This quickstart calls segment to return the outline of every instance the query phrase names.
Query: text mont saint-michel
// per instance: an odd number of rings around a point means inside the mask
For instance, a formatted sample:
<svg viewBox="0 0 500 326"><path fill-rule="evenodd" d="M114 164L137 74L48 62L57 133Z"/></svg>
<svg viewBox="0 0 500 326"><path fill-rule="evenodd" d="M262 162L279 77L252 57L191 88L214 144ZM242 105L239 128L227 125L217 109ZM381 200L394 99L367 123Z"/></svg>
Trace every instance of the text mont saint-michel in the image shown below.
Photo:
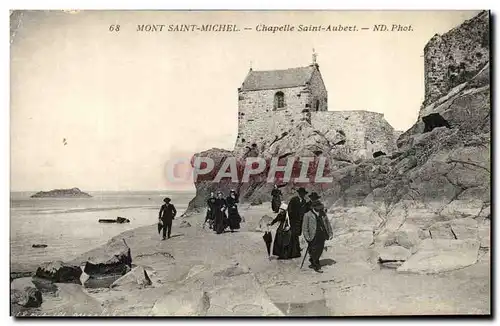
<svg viewBox="0 0 500 326"><path fill-rule="evenodd" d="M301 24L297 25L288 24L276 25L257 24L256 26L241 27L235 24L152 24L137 24L136 32L230 32L251 31L271 33L286 32L356 32L364 30L369 30L377 32L406 32L413 31L412 25L396 24L376 24L369 26L358 27L357 25L334 24L322 25L305 25Z"/></svg>

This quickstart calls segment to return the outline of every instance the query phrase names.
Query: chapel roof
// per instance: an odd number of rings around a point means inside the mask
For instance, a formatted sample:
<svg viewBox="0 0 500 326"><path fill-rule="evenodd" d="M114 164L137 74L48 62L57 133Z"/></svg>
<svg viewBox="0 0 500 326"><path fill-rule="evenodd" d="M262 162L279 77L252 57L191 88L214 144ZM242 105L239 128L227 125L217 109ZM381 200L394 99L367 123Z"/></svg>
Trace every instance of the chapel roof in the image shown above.
<svg viewBox="0 0 500 326"><path fill-rule="evenodd" d="M316 67L313 65L305 67L290 68L288 69L280 70L258 71L250 70L243 83L241 89L243 91L248 91L274 89L296 87L305 85L309 82Z"/></svg>

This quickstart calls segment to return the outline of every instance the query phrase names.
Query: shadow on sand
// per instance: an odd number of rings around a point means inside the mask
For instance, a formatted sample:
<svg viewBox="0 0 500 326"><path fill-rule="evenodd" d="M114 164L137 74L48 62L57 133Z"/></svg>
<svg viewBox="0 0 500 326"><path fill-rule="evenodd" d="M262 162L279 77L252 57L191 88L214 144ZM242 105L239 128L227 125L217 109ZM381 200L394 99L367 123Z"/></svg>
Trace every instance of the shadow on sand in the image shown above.
<svg viewBox="0 0 500 326"><path fill-rule="evenodd" d="M330 266L336 264L336 261L332 259L328 259L330 258L326 259L322 259L320 260L320 264L322 267L325 266Z"/></svg>

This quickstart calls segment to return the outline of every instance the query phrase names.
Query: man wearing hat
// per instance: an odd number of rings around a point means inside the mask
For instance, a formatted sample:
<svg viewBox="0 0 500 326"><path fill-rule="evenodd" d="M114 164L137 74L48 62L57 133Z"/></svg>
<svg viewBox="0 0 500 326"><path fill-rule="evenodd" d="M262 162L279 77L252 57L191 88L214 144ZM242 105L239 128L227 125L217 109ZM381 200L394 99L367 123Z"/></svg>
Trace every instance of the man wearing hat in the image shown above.
<svg viewBox="0 0 500 326"><path fill-rule="evenodd" d="M168 238L170 238L171 233L172 221L175 217L177 212L174 205L170 203L171 199L167 197L165 198L164 199L164 203L161 207L159 214L159 219L163 227L163 236L162 240L165 240L167 235L167 228L168 230Z"/></svg>
<svg viewBox="0 0 500 326"><path fill-rule="evenodd" d="M296 258L301 256L300 252L301 250L300 246L299 237L301 235L302 231L303 218L305 213L308 209L308 203L305 197L307 192L302 186L297 190L298 196L293 197L289 202L288 207L288 215L290 220L291 228L292 240L290 246L291 254L291 258Z"/></svg>
<svg viewBox="0 0 500 326"><path fill-rule="evenodd" d="M303 225L303 229L302 227L304 237L308 243L310 259L309 260L311 264L309 267L313 269L318 273L322 273L319 259L324 249L325 241L331 239L333 236L333 231L331 225L328 221L324 206L319 199L321 198L316 192L312 192L310 196L309 196L311 200L310 209L304 216Z"/></svg>

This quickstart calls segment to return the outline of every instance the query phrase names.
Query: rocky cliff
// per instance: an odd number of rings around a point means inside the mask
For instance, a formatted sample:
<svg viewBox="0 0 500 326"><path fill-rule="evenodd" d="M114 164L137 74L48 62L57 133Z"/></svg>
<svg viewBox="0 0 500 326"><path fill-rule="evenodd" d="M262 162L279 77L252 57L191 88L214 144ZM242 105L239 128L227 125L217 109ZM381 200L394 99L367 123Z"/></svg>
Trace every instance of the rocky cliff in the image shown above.
<svg viewBox="0 0 500 326"><path fill-rule="evenodd" d="M329 193L326 199L332 203L330 210L337 235L358 239L366 239L367 247L374 247L380 252L391 252L389 261L397 264L401 272L432 273L446 271L474 264L481 257L489 253L490 242L491 198L491 142L490 63L481 59L463 67L471 73L461 83L442 89L444 93L435 98L429 97L419 113L419 120L397 140L398 151L389 156L378 157L335 171L339 191ZM450 51L461 44L472 44L466 37L474 38L488 32L488 24L483 23L487 14L483 13L452 30L463 38L458 44L452 43ZM446 80L446 73L438 69L432 72ZM461 46L475 52L475 47ZM467 34L471 29L476 33ZM401 259L402 252L407 255Z"/></svg>
<svg viewBox="0 0 500 326"><path fill-rule="evenodd" d="M265 157L313 156L326 158L328 163L327 175L333 177L333 183L307 185L308 191L319 191L334 217L337 232L351 235L362 230L370 238L369 243L384 246L394 240L394 234L405 231L405 236L414 237L408 250L414 250L423 239L472 239L480 242L482 247L489 247L490 188L490 68L487 55L475 60L465 60L462 66L467 73L460 83L450 83L425 101L415 125L399 136L396 149L377 148L381 153L375 157L359 156L360 150L368 151L369 141L356 148L349 141L349 136L342 127L342 123L350 123L349 119L336 119L334 127L328 128L329 119L322 119L320 128L314 117L305 115L294 127L257 151L257 155ZM484 12L442 36L448 46L439 46L442 52L456 53L455 48L461 49L462 57L472 58L467 51L477 51L476 40L489 32L488 14ZM209 191L216 188L223 190L231 188L239 189L243 202L261 203L270 200L271 184L258 179L242 185L234 183L216 184L196 183L197 194L190 204L190 209L201 209ZM431 74L446 81L448 70L442 70L442 57L427 56L425 76ZM299 185L291 183L282 189L285 201L290 199ZM374 140L363 124L363 138L380 144L382 136ZM388 127L380 134L387 134L387 139L397 136L393 129ZM221 157L229 157L231 152L218 150L211 150ZM489 48L489 44L483 44L482 50ZM426 78L426 83L431 83L431 79Z"/></svg>
<svg viewBox="0 0 500 326"><path fill-rule="evenodd" d="M260 144L253 149L244 151L238 145L234 151L218 149L213 149L196 154L195 157L209 157L214 159L215 165L213 173L195 182L196 190L196 197L190 202L187 212L199 211L204 208L206 199L210 192L220 190L227 194L231 188L240 191L240 202L262 203L271 199L270 193L274 183L266 182L271 158L279 158L281 166L285 165L288 158L295 158L304 157L311 158L317 165L320 158L325 158L326 166L323 176L332 176L332 172L338 169L358 163L363 160L378 155L386 155L397 151L394 128L384 118L382 114L364 111L337 111L335 112L317 112L311 113L305 112L299 119L292 121L286 130L276 135L270 133L261 139ZM243 161L246 157L260 157L267 161L267 167L261 174L251 178L249 182L241 183L233 182L228 178L224 178L219 182L215 183L211 181L216 173L220 169L227 158L235 158ZM308 183L302 184L290 182L281 190L286 196L294 194L295 189L300 186L305 186L319 192L328 191L333 186L336 190L337 184L322 184L312 185ZM239 179L242 175L243 163L238 163ZM298 177L300 164L297 163L294 176Z"/></svg>
<svg viewBox="0 0 500 326"><path fill-rule="evenodd" d="M425 91L425 98L424 105L427 105L439 98L443 96L456 86L472 78L489 61L490 53L489 11L483 11L478 15L466 21L459 26L442 35L435 35L427 44L424 49Z"/></svg>

